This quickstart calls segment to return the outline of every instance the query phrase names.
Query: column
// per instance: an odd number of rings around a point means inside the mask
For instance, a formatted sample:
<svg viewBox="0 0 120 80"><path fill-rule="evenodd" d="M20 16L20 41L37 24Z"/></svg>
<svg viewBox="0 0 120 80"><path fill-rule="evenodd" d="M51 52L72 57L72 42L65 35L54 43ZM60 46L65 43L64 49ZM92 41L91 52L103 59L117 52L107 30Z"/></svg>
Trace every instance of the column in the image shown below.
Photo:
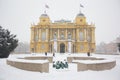
<svg viewBox="0 0 120 80"><path fill-rule="evenodd" d="M92 28L92 43L95 43L95 31L94 30L96 29Z"/></svg>
<svg viewBox="0 0 120 80"><path fill-rule="evenodd" d="M73 29L72 38L74 41L75 39L75 29Z"/></svg>
<svg viewBox="0 0 120 80"><path fill-rule="evenodd" d="M88 41L87 40L86 28L84 30L84 41Z"/></svg>
<svg viewBox="0 0 120 80"><path fill-rule="evenodd" d="M57 45L58 43L57 49L58 54L60 51L60 45L58 41Z"/></svg>
<svg viewBox="0 0 120 80"><path fill-rule="evenodd" d="M68 44L68 53L71 53L71 49L72 45L71 46L71 41L69 41Z"/></svg>
<svg viewBox="0 0 120 80"><path fill-rule="evenodd" d="M34 32L33 37L34 35L33 39L34 37L34 51L36 54L36 43L35 38L36 34L35 31L36 33L36 28L34 28Z"/></svg>
<svg viewBox="0 0 120 80"><path fill-rule="evenodd" d="M60 37L59 32L59 28L58 31L58 40L60 39L59 35Z"/></svg>
<svg viewBox="0 0 120 80"><path fill-rule="evenodd" d="M87 42L88 34L88 28L86 28L86 40Z"/></svg>
<svg viewBox="0 0 120 80"><path fill-rule="evenodd" d="M68 50L67 48L68 48L66 41L65 44L65 52L69 51Z"/></svg>
<svg viewBox="0 0 120 80"><path fill-rule="evenodd" d="M77 41L79 41L79 29L77 29L76 33L77 37Z"/></svg>
<svg viewBox="0 0 120 80"><path fill-rule="evenodd" d="M41 29L39 27L39 41L41 41Z"/></svg>
<svg viewBox="0 0 120 80"><path fill-rule="evenodd" d="M54 51L57 52L57 41L54 41Z"/></svg>
<svg viewBox="0 0 120 80"><path fill-rule="evenodd" d="M50 27L50 41L52 38L52 29Z"/></svg>
<svg viewBox="0 0 120 80"><path fill-rule="evenodd" d="M39 39L39 28L37 28L37 42Z"/></svg>
<svg viewBox="0 0 120 80"><path fill-rule="evenodd" d="M50 29L50 40L53 38L51 37L52 35L52 29Z"/></svg>
<svg viewBox="0 0 120 80"><path fill-rule="evenodd" d="M49 41L49 28L47 28L47 41Z"/></svg>
<svg viewBox="0 0 120 80"><path fill-rule="evenodd" d="M46 41L48 41L48 29L46 27Z"/></svg>
<svg viewBox="0 0 120 80"><path fill-rule="evenodd" d="M31 40L33 43L34 39L34 30L35 29L31 28Z"/></svg>
<svg viewBox="0 0 120 80"><path fill-rule="evenodd" d="M67 28L66 27L66 31L65 36L66 34L65 38L67 41L67 34L68 36L67 32Z"/></svg>
<svg viewBox="0 0 120 80"><path fill-rule="evenodd" d="M33 30L33 40L35 43L35 27Z"/></svg>
<svg viewBox="0 0 120 80"><path fill-rule="evenodd" d="M39 28L37 29L38 31L38 42L39 40Z"/></svg>

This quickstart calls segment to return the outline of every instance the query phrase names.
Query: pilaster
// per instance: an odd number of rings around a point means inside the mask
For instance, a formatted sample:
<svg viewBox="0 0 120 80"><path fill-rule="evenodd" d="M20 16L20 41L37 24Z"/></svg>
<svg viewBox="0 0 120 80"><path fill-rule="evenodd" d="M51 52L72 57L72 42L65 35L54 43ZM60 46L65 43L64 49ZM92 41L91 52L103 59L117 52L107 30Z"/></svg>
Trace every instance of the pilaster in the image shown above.
<svg viewBox="0 0 120 80"><path fill-rule="evenodd" d="M35 29L31 28L31 41L34 42L34 30Z"/></svg>
<svg viewBox="0 0 120 80"><path fill-rule="evenodd" d="M66 34L65 38L67 41L67 34L68 36L67 31L67 27L66 29L65 36Z"/></svg>
<svg viewBox="0 0 120 80"><path fill-rule="evenodd" d="M48 41L48 29L46 27L46 41Z"/></svg>
<svg viewBox="0 0 120 80"><path fill-rule="evenodd" d="M60 37L59 32L59 27L58 30L58 36L57 36L59 41L60 38L59 35Z"/></svg>
<svg viewBox="0 0 120 80"><path fill-rule="evenodd" d="M85 32L87 32L85 27L84 32L84 39L85 43L87 40L87 33Z"/></svg>
<svg viewBox="0 0 120 80"><path fill-rule="evenodd" d="M41 41L41 29L39 27L39 41Z"/></svg>
<svg viewBox="0 0 120 80"><path fill-rule="evenodd" d="M79 40L79 31L78 27L76 32L77 36L77 43Z"/></svg>
<svg viewBox="0 0 120 80"><path fill-rule="evenodd" d="M95 32L93 27L92 30L92 43L95 43Z"/></svg>

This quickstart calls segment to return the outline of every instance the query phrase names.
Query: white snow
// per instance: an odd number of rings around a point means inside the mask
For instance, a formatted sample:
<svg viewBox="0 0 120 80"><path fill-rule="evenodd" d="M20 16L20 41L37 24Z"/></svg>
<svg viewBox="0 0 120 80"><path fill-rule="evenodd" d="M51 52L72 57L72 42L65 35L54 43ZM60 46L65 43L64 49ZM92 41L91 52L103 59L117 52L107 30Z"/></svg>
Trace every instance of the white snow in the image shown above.
<svg viewBox="0 0 120 80"><path fill-rule="evenodd" d="M116 61L116 60L111 59L105 60L107 59L103 60L74 60L71 62L77 62L87 64L93 64L100 63L104 63Z"/></svg>
<svg viewBox="0 0 120 80"><path fill-rule="evenodd" d="M67 69L61 69L57 70L53 68L52 67L52 62L50 65L50 69L49 67L50 72L49 73L45 73L35 72L22 70L8 65L6 63L6 59L0 59L0 80L120 80L120 55L102 55L92 54L92 56L96 57L100 57L109 59L113 59L113 60L115 59L117 64L116 65L113 69L109 70L101 71L93 71L89 70L87 71L83 71L77 72L77 65L73 63L69 64L69 68ZM57 55L56 53L54 60L54 61L66 59L67 54L65 55L61 54ZM25 55L21 54L23 55L13 55L9 57L11 57L15 56L16 57L23 56L21 57L26 56L31 56L31 54L29 55ZM84 54L82 54L78 55L74 54L76 56L87 56ZM47 55L51 55L53 54L49 54ZM72 54L70 55L71 57L72 55ZM36 56L38 55L33 55ZM42 55L44 55L43 53Z"/></svg>
<svg viewBox="0 0 120 80"><path fill-rule="evenodd" d="M23 59L11 58L6 59L10 61L18 62L31 63L41 63L39 64L45 63L50 61L46 60L27 60Z"/></svg>

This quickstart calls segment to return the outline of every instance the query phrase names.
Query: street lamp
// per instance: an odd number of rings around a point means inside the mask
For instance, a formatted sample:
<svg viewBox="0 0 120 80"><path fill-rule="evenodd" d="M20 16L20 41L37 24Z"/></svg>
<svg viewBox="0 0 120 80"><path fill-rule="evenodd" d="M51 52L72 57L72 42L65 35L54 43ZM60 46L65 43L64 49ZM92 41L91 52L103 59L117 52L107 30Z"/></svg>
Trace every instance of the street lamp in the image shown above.
<svg viewBox="0 0 120 80"><path fill-rule="evenodd" d="M120 42L117 42L117 53L120 53Z"/></svg>

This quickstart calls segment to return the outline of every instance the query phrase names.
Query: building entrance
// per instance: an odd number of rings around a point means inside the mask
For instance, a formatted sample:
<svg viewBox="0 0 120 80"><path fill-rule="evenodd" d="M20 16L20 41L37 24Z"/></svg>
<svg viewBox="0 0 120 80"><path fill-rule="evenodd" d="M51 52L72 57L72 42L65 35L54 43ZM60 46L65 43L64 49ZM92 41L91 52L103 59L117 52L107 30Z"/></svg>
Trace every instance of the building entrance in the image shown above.
<svg viewBox="0 0 120 80"><path fill-rule="evenodd" d="M60 45L60 53L65 53L65 45L66 44L62 43Z"/></svg>

